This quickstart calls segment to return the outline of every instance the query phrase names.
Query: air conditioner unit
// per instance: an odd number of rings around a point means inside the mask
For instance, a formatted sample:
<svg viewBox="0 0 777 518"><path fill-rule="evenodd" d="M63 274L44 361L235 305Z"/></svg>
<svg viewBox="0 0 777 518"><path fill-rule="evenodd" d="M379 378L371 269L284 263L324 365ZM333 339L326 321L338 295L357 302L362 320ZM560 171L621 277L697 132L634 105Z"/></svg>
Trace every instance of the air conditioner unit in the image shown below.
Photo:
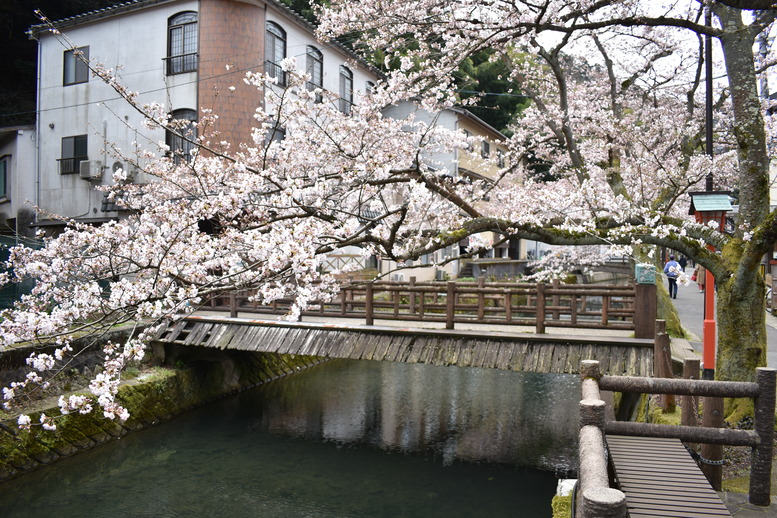
<svg viewBox="0 0 777 518"><path fill-rule="evenodd" d="M391 281L394 282L403 282L404 280L404 274L392 274L391 277Z"/></svg>
<svg viewBox="0 0 777 518"><path fill-rule="evenodd" d="M80 162L79 171L80 178L88 180L102 180L102 162L98 160L87 160Z"/></svg>
<svg viewBox="0 0 777 518"><path fill-rule="evenodd" d="M127 182L132 182L135 178L139 170L138 166L132 163L127 162L123 163L118 161L113 163L112 170L113 173L117 172L120 169L126 173L127 177Z"/></svg>
<svg viewBox="0 0 777 518"><path fill-rule="evenodd" d="M445 281L447 277L447 272L444 270L439 269L435 271L435 280L438 281Z"/></svg>

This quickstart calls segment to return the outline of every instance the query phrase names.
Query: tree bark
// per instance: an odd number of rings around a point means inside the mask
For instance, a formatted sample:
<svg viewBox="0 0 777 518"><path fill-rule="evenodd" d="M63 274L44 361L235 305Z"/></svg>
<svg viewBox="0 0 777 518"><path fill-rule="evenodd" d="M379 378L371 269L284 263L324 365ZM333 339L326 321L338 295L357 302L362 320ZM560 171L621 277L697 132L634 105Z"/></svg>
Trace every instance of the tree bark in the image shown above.
<svg viewBox="0 0 777 518"><path fill-rule="evenodd" d="M740 174L739 214L734 238L722 251L723 260L728 265L731 277L717 279L717 316L718 346L716 379L748 381L755 379L755 367L766 366L766 337L764 283L758 272L758 266L763 256L769 249L765 243L742 241L738 239L764 221L769 210L768 172L769 164L764 123L761 113L753 55L754 33L744 25L739 11L717 4L713 8L724 30L720 38L730 87Z"/></svg>

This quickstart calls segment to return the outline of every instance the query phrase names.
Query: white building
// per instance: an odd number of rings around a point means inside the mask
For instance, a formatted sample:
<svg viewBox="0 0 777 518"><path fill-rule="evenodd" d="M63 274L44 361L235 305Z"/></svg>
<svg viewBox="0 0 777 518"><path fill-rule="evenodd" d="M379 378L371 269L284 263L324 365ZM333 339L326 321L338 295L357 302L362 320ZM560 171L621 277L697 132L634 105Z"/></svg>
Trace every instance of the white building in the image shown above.
<svg viewBox="0 0 777 518"><path fill-rule="evenodd" d="M185 159L191 145L160 130L147 130L141 124L142 117L102 80L93 77L78 54L115 71L129 91L138 92L138 102L161 102L174 118L197 120L202 109L210 109L219 115L216 128L224 140L237 144L250 141L250 130L256 123L252 114L263 96L242 81L247 71L281 74L278 62L291 55L313 75L311 83L339 94L340 109L347 112L358 97L353 92L369 88L377 79L377 73L337 43L321 44L314 39L312 26L275 0L137 0L54 22L55 26L77 50L68 49L46 25L33 26L28 33L39 43L39 58L36 189L32 200L46 212L95 224L120 217L116 206L108 203L95 186L112 182L111 173L120 167L135 174L137 182L147 181L142 172L143 161L134 148L154 149L161 141ZM35 225L57 227L62 223L40 213Z"/></svg>

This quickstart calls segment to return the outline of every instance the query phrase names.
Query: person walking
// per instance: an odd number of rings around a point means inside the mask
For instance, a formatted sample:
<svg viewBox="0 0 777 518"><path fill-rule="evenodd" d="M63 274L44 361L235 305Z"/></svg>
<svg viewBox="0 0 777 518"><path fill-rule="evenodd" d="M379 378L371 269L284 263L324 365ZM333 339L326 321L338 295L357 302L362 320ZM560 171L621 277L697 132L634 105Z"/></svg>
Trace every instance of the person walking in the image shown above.
<svg viewBox="0 0 777 518"><path fill-rule="evenodd" d="M670 255L669 260L666 264L663 271L667 275L669 287L669 292L670 298L677 299L677 292L678 288L677 283L677 277L681 269L679 263L675 260L674 255Z"/></svg>
<svg viewBox="0 0 777 518"><path fill-rule="evenodd" d="M697 264L697 265L694 271L694 276L696 281L699 288L700 293L704 292L704 290L706 279L706 270L701 264Z"/></svg>
<svg viewBox="0 0 777 518"><path fill-rule="evenodd" d="M685 256L681 256L678 262L683 272L685 272L687 265L687 259Z"/></svg>

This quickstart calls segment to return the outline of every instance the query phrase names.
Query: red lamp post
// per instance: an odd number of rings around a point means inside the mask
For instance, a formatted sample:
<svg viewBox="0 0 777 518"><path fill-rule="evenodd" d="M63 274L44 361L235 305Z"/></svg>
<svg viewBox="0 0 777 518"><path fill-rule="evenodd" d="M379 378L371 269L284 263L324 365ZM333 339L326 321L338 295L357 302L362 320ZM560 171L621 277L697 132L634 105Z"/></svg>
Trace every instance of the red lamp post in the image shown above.
<svg viewBox="0 0 777 518"><path fill-rule="evenodd" d="M726 213L732 209L729 196L730 192L709 190L700 192L691 192L691 203L689 214L695 215L697 223L708 225L712 222L717 223L717 231L724 232L726 222ZM714 277L710 271L706 270L704 302L703 343L703 379L714 379L714 375L716 355L715 290L715 282ZM715 250L712 246L708 245L709 250Z"/></svg>

